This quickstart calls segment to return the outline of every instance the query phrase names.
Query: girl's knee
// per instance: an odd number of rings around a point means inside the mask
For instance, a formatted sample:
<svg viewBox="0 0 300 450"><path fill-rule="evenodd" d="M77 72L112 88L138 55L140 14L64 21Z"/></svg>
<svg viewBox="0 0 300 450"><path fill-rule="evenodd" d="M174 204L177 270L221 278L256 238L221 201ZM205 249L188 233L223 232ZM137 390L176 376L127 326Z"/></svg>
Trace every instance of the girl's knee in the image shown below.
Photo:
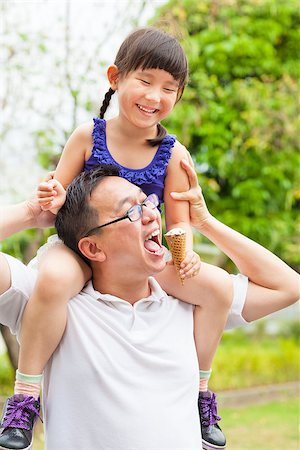
<svg viewBox="0 0 300 450"><path fill-rule="evenodd" d="M73 273L65 267L63 267L59 264L56 265L45 263L40 267L38 274L36 285L36 290L37 294L45 300L49 298L52 302L69 296L73 293L73 286L77 285L78 281L77 274Z"/></svg>
<svg viewBox="0 0 300 450"><path fill-rule="evenodd" d="M224 270L220 273L220 278L219 283L216 284L214 289L213 296L214 301L217 305L223 309L228 310L228 312L231 307L233 298L233 285L232 280L229 274Z"/></svg>

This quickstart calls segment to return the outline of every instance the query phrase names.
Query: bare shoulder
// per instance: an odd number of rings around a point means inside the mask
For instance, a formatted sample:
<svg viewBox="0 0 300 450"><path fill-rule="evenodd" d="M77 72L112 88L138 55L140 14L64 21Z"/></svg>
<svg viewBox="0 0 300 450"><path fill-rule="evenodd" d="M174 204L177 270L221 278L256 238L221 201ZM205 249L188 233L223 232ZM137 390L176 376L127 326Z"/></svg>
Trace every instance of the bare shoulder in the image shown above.
<svg viewBox="0 0 300 450"><path fill-rule="evenodd" d="M89 121L79 125L79 127L78 125L74 131L73 130L72 136L76 137L77 139L86 140L90 140L92 136L93 128L94 126L93 121Z"/></svg>
<svg viewBox="0 0 300 450"><path fill-rule="evenodd" d="M80 154L85 160L89 158L93 145L93 139L92 134L94 125L93 121L89 121L82 124L77 127L73 132L69 138L65 146L64 152L76 154L78 158Z"/></svg>
<svg viewBox="0 0 300 450"><path fill-rule="evenodd" d="M165 182L165 192L168 197L168 193L174 191L178 191L180 192L188 189L189 185L187 175L185 171L181 166L181 159L189 159L190 157L186 148L180 142L176 141L172 150L172 154L168 164Z"/></svg>
<svg viewBox="0 0 300 450"><path fill-rule="evenodd" d="M172 153L168 166L168 171L178 170L179 168L182 170L180 166L180 161L183 159L187 159L188 161L191 157L188 151L185 146L178 141L176 139L176 141L172 149Z"/></svg>
<svg viewBox="0 0 300 450"><path fill-rule="evenodd" d="M85 160L87 160L91 152L93 145L92 130L93 132L93 122L91 121L79 125L73 132L66 143L57 167L55 173L55 177L62 183L64 187L68 186L71 182L83 169Z"/></svg>
<svg viewBox="0 0 300 450"><path fill-rule="evenodd" d="M175 159L179 158L177 159L188 158L186 157L190 154L189 153L185 146L182 144L177 140L176 140L172 150L172 158Z"/></svg>

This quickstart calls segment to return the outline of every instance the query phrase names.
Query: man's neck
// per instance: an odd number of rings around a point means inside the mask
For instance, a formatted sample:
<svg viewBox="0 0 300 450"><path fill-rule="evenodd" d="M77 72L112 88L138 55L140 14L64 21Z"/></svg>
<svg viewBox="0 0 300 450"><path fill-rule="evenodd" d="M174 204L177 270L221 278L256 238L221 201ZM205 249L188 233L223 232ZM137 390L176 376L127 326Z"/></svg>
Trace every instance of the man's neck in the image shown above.
<svg viewBox="0 0 300 450"><path fill-rule="evenodd" d="M95 273L92 279L94 289L104 294L109 294L117 297L129 302L129 303L133 304L137 301L143 298L147 298L151 293L148 277L139 281L135 279L133 281L129 281L128 278L123 280L119 277L116 279L107 279L103 274L99 276Z"/></svg>

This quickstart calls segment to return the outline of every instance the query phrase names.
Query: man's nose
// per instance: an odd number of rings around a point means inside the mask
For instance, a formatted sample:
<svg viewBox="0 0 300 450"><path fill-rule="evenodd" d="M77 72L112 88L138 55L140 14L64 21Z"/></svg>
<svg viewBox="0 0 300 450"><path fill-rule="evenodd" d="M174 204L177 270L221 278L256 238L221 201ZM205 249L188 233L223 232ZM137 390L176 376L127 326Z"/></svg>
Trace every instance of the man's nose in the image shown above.
<svg viewBox="0 0 300 450"><path fill-rule="evenodd" d="M142 219L141 219L143 224L146 224L154 220L156 220L159 213L158 209L156 208L150 208L144 205L142 207Z"/></svg>

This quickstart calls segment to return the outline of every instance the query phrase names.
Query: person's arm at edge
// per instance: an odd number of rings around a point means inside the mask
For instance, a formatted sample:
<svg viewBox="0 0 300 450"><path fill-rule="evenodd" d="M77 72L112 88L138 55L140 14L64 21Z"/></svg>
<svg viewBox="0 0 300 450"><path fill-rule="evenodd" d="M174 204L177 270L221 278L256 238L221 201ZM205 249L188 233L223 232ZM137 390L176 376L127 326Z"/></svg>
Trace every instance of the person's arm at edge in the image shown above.
<svg viewBox="0 0 300 450"><path fill-rule="evenodd" d="M0 241L20 231L27 229L36 227L40 228L53 226L54 222L54 216L49 212L43 212L35 200L30 200L17 204L0 207ZM11 284L11 278L9 266L4 256L0 254L0 294L6 292L9 288Z"/></svg>
<svg viewBox="0 0 300 450"><path fill-rule="evenodd" d="M20 231L24 229L30 228L32 223L33 217L29 213L26 202L24 202L19 204L6 206L0 208L0 241L11 235ZM8 262L7 261L3 254L0 253L0 295L7 291L11 285L11 274Z"/></svg>
<svg viewBox="0 0 300 450"><path fill-rule="evenodd" d="M188 175L191 187L189 191L184 193L173 193L170 195L175 199L189 200L191 206L190 210L191 222L194 227L209 239L232 260L241 272L249 278L249 285L245 305L243 311L243 318L249 322L255 320L282 308L294 303L299 297L299 275L285 263L265 248L225 225L212 216L208 211L199 186L196 173L192 167L185 161L182 161L182 166L186 171Z"/></svg>
<svg viewBox="0 0 300 450"><path fill-rule="evenodd" d="M18 204L5 206L1 207L0 226L0 241L20 231L33 227L33 215L31 214L26 201Z"/></svg>

